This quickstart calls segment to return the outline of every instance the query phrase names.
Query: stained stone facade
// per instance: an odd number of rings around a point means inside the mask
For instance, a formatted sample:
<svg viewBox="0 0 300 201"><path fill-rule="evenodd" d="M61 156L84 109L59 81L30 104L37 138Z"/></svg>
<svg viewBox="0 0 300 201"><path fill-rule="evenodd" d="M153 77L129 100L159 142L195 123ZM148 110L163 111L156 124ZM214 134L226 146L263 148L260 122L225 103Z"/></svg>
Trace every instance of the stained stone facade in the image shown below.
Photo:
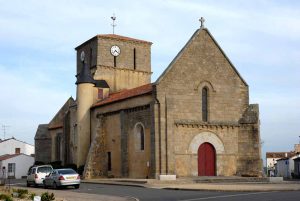
<svg viewBox="0 0 300 201"><path fill-rule="evenodd" d="M249 90L248 86L207 29L201 26L194 34L158 79L154 83L150 83L151 77L151 43L146 41L126 37L112 34L104 35L98 35L77 47L77 99L66 103L58 113L59 118L53 118L58 121L56 128L53 123L48 127L48 131L52 137L52 145L51 160L61 160L65 163L74 163L78 166L84 166L84 178L102 177L155 178L160 175L167 174L182 176L230 176L234 175L255 176L260 176L262 168L259 123L259 109L257 104L249 104ZM120 50L119 55L113 56L111 52L111 46L118 46ZM83 50L85 54L83 63L80 59Z"/></svg>

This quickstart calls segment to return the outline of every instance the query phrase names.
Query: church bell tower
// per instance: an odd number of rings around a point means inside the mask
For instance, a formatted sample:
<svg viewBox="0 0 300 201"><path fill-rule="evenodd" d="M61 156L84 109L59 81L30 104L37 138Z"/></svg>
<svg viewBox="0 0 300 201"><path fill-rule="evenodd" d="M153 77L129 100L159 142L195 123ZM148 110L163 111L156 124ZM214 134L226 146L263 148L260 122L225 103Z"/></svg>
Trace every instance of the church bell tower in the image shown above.
<svg viewBox="0 0 300 201"><path fill-rule="evenodd" d="M134 88L151 82L151 47L152 43L147 41L127 37L114 34L99 34L75 48L77 51L77 73L81 71L82 66L80 63L80 54L83 50L86 54L86 65L90 68L92 75L95 80L105 80L110 88L110 93L121 91L121 90Z"/></svg>

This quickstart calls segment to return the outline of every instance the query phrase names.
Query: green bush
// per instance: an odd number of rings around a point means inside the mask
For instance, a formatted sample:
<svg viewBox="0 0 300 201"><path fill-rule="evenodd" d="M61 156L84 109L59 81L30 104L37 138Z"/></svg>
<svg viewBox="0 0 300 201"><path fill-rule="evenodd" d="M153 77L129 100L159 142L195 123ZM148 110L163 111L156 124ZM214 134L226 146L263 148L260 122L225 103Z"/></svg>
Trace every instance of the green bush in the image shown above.
<svg viewBox="0 0 300 201"><path fill-rule="evenodd" d="M18 194L18 198L25 198L28 193L28 190L26 189L13 189L13 193L14 192Z"/></svg>
<svg viewBox="0 0 300 201"><path fill-rule="evenodd" d="M75 164L67 164L63 167L66 168L70 168L77 172L77 165Z"/></svg>
<svg viewBox="0 0 300 201"><path fill-rule="evenodd" d="M9 201L13 201L13 198L9 195L4 194L0 194L0 200Z"/></svg>
<svg viewBox="0 0 300 201"><path fill-rule="evenodd" d="M50 162L50 165L54 168L52 169L57 169L62 168L62 161L52 161L54 162Z"/></svg>
<svg viewBox="0 0 300 201"><path fill-rule="evenodd" d="M29 197L32 201L36 195L35 193L30 193Z"/></svg>
<svg viewBox="0 0 300 201"><path fill-rule="evenodd" d="M41 161L35 161L34 165L36 166L41 165L45 165L45 163Z"/></svg>
<svg viewBox="0 0 300 201"><path fill-rule="evenodd" d="M83 175L84 169L84 165L82 165L78 167L78 171L77 171L79 175Z"/></svg>
<svg viewBox="0 0 300 201"><path fill-rule="evenodd" d="M49 194L48 192L43 192L45 193L42 193L41 197L41 201L51 201L55 200L54 194L53 193Z"/></svg>

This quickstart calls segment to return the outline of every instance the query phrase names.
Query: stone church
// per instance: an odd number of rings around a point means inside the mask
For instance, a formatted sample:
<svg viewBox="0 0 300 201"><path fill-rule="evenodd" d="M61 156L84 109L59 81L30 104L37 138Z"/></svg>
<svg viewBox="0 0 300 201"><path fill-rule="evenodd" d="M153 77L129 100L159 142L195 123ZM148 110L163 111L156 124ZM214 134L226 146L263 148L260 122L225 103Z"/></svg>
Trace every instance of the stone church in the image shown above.
<svg viewBox="0 0 300 201"><path fill-rule="evenodd" d="M104 177L143 178L156 178L160 175L193 176L260 176L262 168L260 138L259 108L257 104L249 104L249 86L236 69L207 28L201 25L191 37L162 74L155 82L151 83L151 42L122 36L114 34L105 34L97 35L75 48L77 55L77 79L76 83L77 89L76 100L69 98L49 123L39 125L35 136L36 160L45 162L60 161L64 164L75 164L79 167L84 165L84 178Z"/></svg>

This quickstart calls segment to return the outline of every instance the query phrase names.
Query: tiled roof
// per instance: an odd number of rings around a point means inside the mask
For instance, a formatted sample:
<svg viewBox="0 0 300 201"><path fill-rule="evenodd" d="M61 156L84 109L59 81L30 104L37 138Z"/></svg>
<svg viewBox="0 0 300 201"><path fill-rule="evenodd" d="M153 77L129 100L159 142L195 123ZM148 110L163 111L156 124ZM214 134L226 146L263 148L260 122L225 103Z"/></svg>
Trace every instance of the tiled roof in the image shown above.
<svg viewBox="0 0 300 201"><path fill-rule="evenodd" d="M49 130L61 128L63 127L63 124L54 124L56 125L52 125L48 127Z"/></svg>
<svg viewBox="0 0 300 201"><path fill-rule="evenodd" d="M287 153L287 155L288 158L296 155L296 154L295 152L266 152L266 158L285 158L286 156L285 154Z"/></svg>
<svg viewBox="0 0 300 201"><path fill-rule="evenodd" d="M0 161L6 160L14 157L19 155L21 154L10 154L12 155L8 154L7 154L0 156Z"/></svg>
<svg viewBox="0 0 300 201"><path fill-rule="evenodd" d="M121 40L126 41L132 41L136 42L145 43L151 44L153 43L148 41L137 39L136 39L124 36L113 34L100 34L96 36L99 36L97 37L104 38L109 38Z"/></svg>
<svg viewBox="0 0 300 201"><path fill-rule="evenodd" d="M127 90L125 90L115 93L110 94L109 97L98 102L93 105L92 108L104 105L122 100L145 94L153 92L152 91L152 85L151 83L139 87Z"/></svg>
<svg viewBox="0 0 300 201"><path fill-rule="evenodd" d="M134 42L150 44L151 46L152 42L147 41L133 38L128 37L114 34L100 34L98 35L97 35L86 41L75 48L75 50L77 50L84 45L92 41L98 39L96 38L100 38L115 39L125 41L130 41Z"/></svg>

